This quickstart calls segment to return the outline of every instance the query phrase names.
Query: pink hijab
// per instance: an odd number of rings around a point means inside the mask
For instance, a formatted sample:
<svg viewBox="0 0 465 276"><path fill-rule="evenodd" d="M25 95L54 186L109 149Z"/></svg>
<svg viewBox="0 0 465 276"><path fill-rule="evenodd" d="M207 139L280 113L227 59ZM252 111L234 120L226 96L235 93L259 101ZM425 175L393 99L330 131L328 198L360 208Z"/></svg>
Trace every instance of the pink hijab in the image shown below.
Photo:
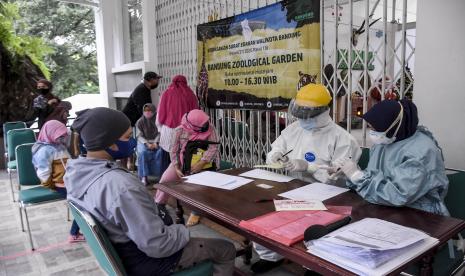
<svg viewBox="0 0 465 276"><path fill-rule="evenodd" d="M45 123L42 127L39 134L38 139L39 142L43 142L48 143L57 144L57 140L59 137L66 136L68 134L66 126L62 123L56 120L50 120Z"/></svg>
<svg viewBox="0 0 465 276"><path fill-rule="evenodd" d="M186 115L182 117L181 126L189 135L188 141L201 140L207 140L211 134L213 130L211 124L206 132L199 132L200 128L209 121L209 116L203 111L199 109L190 110Z"/></svg>
<svg viewBox="0 0 465 276"><path fill-rule="evenodd" d="M183 117L183 115L192 110L199 108L197 99L194 93L191 88L187 84L187 78L181 75L178 75L173 78L172 82L166 91L162 94L160 102L158 106L158 122L171 128L175 128L179 126Z"/></svg>

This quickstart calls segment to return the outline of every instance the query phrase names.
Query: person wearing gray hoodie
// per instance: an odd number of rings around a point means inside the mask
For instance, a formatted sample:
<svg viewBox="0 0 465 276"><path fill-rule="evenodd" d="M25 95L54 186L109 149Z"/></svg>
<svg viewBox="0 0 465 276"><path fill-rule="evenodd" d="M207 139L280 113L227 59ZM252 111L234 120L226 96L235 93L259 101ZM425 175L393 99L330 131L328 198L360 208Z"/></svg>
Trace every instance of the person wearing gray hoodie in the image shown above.
<svg viewBox="0 0 465 276"><path fill-rule="evenodd" d="M64 180L68 189L68 199L94 216L101 224L107 232L110 239L121 259L128 275L169 275L175 271L183 268L187 268L205 260L209 260L213 262L214 275L232 275L234 270L235 248L231 242L222 239L190 238L189 230L183 225L178 224L166 225L160 217L157 207L148 191L137 177L115 163L110 153L117 152L121 155L127 150L124 144L130 139L132 131L129 120L122 112L106 108L95 108L82 111L78 115L72 126L81 136L87 150L87 156L72 160L68 162Z"/></svg>

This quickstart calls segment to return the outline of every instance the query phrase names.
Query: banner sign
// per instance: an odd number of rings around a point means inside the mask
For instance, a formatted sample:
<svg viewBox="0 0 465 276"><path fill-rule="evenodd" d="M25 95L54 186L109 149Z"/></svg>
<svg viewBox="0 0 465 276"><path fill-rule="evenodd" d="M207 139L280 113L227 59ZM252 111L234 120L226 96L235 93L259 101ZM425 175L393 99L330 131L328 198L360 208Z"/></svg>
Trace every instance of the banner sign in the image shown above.
<svg viewBox="0 0 465 276"><path fill-rule="evenodd" d="M197 26L197 32L198 76L197 95L202 105L214 108L230 108L276 110L286 109L290 100L300 87L311 82L319 82L320 68L320 0L287 0L242 14Z"/></svg>

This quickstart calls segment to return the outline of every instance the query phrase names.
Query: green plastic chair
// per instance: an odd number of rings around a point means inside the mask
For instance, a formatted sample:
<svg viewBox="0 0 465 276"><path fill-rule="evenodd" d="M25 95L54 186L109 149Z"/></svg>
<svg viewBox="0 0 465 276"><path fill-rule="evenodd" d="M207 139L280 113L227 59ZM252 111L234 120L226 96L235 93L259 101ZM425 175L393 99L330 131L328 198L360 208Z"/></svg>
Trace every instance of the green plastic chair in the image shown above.
<svg viewBox="0 0 465 276"><path fill-rule="evenodd" d="M449 170L451 173L447 175L449 182L449 189L446 197L445 198L445 203L452 217L465 220L465 205L463 205L463 197L465 194L465 171ZM433 269L434 275L454 275L465 266L465 256L463 251L459 251L454 246L454 258L450 258L449 252L449 248L446 244L434 257ZM418 275L420 272L419 266L411 267L406 271L410 274ZM463 230L462 237L465 233Z"/></svg>
<svg viewBox="0 0 465 276"><path fill-rule="evenodd" d="M361 156L358 162L359 167L363 170L368 166L369 158L370 157L369 155L370 149L368 148L361 148L362 152Z"/></svg>
<svg viewBox="0 0 465 276"><path fill-rule="evenodd" d="M6 162L8 162L8 160L7 135L8 131L15 129L18 129L27 128L27 126L25 122L17 121L13 122L5 122L3 125L3 132L5 156Z"/></svg>
<svg viewBox="0 0 465 276"><path fill-rule="evenodd" d="M121 260L109 239L105 231L97 220L95 220L91 214L77 207L75 203L68 201L69 207L74 218L80 228L80 230L84 235L89 246L102 269L109 275L113 276L114 275L123 276L127 275ZM184 270L174 274L177 276L205 276L212 275L213 269L213 263L208 261L197 265L189 269Z"/></svg>
<svg viewBox="0 0 465 276"><path fill-rule="evenodd" d="M17 171L17 166L15 150L18 145L29 143L35 143L36 139L35 135L32 129L22 128L24 129L15 129L7 131L7 140L8 144L7 149L8 156L7 167L7 171L9 176L12 199L15 203L14 189L13 188L12 173Z"/></svg>
<svg viewBox="0 0 465 276"><path fill-rule="evenodd" d="M446 197L445 198L445 203L452 217L460 219L465 221L465 206L463 203L463 198L465 194L465 172L457 170L449 170L453 173L447 175L449 182L449 189ZM459 266L454 264L449 266L449 272L452 268L456 268L450 273L453 275L455 274L465 266L465 255L463 251L458 251L458 254L456 249L456 260L458 256L460 260ZM438 259L438 267L446 267L447 262L441 262ZM462 237L465 237L465 230L461 232Z"/></svg>
<svg viewBox="0 0 465 276"><path fill-rule="evenodd" d="M224 160L220 160L220 165L219 169L220 171L223 170L231 169L235 168L234 164L231 162Z"/></svg>
<svg viewBox="0 0 465 276"><path fill-rule="evenodd" d="M24 212L31 249L34 250L32 236L27 213L27 207L33 206L64 200L59 193L40 185L40 181L32 163L32 154L31 150L34 143L29 143L17 146L15 151L17 164L17 174L19 187L18 198L22 232L25 232L22 213L23 210ZM25 187L35 186L25 190L21 190L21 187L27 186Z"/></svg>

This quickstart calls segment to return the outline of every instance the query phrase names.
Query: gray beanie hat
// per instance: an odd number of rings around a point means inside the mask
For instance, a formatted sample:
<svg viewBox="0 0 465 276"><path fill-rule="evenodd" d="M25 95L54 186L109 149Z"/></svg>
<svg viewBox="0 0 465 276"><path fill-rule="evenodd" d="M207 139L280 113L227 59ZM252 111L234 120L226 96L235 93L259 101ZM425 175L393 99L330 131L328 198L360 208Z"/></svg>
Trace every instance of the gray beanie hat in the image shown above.
<svg viewBox="0 0 465 276"><path fill-rule="evenodd" d="M87 150L92 151L104 150L116 142L128 129L131 126L130 121L125 114L119 111L103 107L97 107L97 108L82 110L84 111L77 112L77 117L72 125L72 129L79 133L85 145Z"/></svg>

